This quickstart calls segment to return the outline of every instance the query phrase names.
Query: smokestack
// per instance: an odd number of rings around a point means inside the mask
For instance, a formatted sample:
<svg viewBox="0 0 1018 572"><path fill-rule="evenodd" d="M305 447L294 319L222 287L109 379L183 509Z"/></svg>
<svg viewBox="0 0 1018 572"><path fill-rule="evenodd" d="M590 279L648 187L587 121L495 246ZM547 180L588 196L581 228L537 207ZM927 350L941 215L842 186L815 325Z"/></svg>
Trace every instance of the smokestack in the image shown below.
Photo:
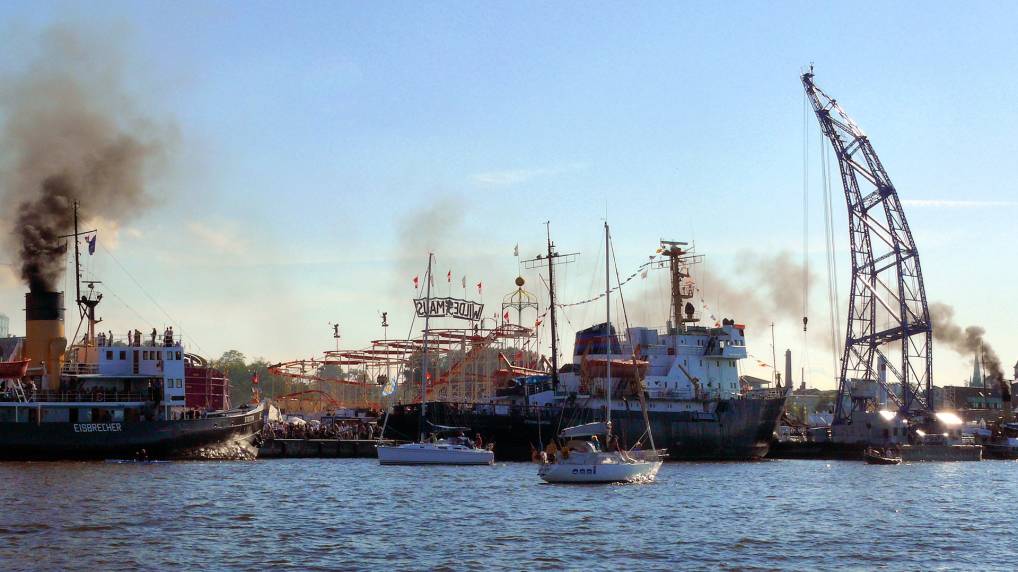
<svg viewBox="0 0 1018 572"><path fill-rule="evenodd" d="M790 392L793 387L792 368L792 355L790 349L786 349L785 356L785 386Z"/></svg>
<svg viewBox="0 0 1018 572"><path fill-rule="evenodd" d="M26 294L26 336L23 347L23 358L31 360L30 367L32 372L42 375L42 389L59 390L60 373L67 344L64 334L63 292L30 292Z"/></svg>

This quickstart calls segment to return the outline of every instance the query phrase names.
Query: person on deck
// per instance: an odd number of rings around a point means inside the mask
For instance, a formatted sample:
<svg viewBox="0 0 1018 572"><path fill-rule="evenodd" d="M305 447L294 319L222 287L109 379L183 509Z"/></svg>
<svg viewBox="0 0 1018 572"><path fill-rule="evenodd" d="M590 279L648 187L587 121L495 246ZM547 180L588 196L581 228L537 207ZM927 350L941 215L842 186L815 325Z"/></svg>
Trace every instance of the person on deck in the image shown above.
<svg viewBox="0 0 1018 572"><path fill-rule="evenodd" d="M554 440L548 442L548 444L545 449L546 454L549 461L555 460L558 452L558 448Z"/></svg>

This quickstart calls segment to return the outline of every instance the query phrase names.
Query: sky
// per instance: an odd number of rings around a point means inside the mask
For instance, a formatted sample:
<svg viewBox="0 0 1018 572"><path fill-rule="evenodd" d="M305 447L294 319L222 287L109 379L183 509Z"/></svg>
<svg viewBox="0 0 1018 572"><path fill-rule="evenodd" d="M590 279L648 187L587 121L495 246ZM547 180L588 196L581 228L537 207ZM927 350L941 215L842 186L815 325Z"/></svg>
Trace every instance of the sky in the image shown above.
<svg viewBox="0 0 1018 572"><path fill-rule="evenodd" d="M99 220L99 250L85 261L86 278L103 280L104 300L99 312L114 332L174 325L194 351L213 357L231 349L273 361L305 358L335 347L330 323L340 323L342 347L360 347L383 335L378 313L388 312L392 336L410 329L414 275L423 275L429 251L435 254L438 293L448 293L480 298L493 313L519 273L545 304L540 275L518 264L542 251L548 222L559 251L581 253L559 276L561 302L588 299L604 286L604 220L611 226L618 271L625 278L653 255L660 239L690 240L706 258L695 274L709 313L746 323L749 352L742 372L769 378L772 321L777 355L789 348L810 386L833 388L819 134L815 117L806 113L800 74L813 63L817 84L835 97L869 136L903 201L920 252L928 299L952 305L958 324L983 326L1009 372L1018 355L1012 294L1018 276L1013 249L1018 201L1016 150L1018 46L1013 42L1014 3L743 2L515 3L423 2L31 2L11 1L0 4L0 28L7 40L0 61L0 77L13 76L36 60L48 29L68 29L114 60L131 108L159 127L168 142L163 166L147 180L147 208L115 224ZM667 313L664 272L653 271L622 290L637 323L662 327ZM17 253L8 236L0 262L0 309L22 333L25 288L17 275ZM845 204L835 175L832 207L843 316L849 276ZM971 358L934 346L934 382L956 384L971 375ZM569 349L573 331L603 319L603 307L589 304L566 309L561 340ZM15 205L5 204L0 217L9 223ZM803 296L811 326L802 333ZM814 280L797 277L805 260Z"/></svg>

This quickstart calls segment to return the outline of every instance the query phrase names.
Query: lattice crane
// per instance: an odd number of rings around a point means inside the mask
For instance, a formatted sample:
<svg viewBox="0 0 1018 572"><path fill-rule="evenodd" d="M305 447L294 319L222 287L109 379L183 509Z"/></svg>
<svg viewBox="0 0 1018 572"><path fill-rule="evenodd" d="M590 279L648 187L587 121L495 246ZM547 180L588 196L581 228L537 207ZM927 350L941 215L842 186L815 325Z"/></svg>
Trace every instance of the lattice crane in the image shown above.
<svg viewBox="0 0 1018 572"><path fill-rule="evenodd" d="M824 133L832 145L838 161L848 209L852 272L846 339L840 373L834 424L844 424L850 420L852 410L865 406L868 397L852 390L865 383L879 383L904 414L932 411L932 330L918 252L897 193L867 136L834 100L815 85L812 68L800 78ZM899 400L881 375L875 375L875 362L886 361L888 370L901 382L902 396ZM900 348L899 367L895 367L883 350L896 345Z"/></svg>

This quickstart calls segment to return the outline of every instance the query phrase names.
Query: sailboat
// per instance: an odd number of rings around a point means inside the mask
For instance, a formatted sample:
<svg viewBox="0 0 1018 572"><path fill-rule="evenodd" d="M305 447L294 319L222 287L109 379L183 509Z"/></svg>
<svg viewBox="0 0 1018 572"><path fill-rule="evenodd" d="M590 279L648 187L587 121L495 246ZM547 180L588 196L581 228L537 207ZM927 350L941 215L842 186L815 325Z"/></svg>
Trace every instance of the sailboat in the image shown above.
<svg viewBox="0 0 1018 572"><path fill-rule="evenodd" d="M544 460L538 471L539 477L548 483L578 483L653 482L662 464L655 453L651 429L642 390L639 391L647 433L652 449L647 454L624 450L612 430L611 414L613 350L615 346L612 339L610 296L611 292L610 271L610 231L606 221L605 226L606 260L606 278L605 283L606 317L605 332L606 338L605 381L606 389L605 421L585 424L564 429L559 436L564 445L550 458ZM603 448L598 439L599 434L605 437ZM633 356L634 368L637 356Z"/></svg>
<svg viewBox="0 0 1018 572"><path fill-rule="evenodd" d="M420 398L419 441L398 445L384 445L380 444L376 446L378 459L381 465L490 465L494 463L494 454L492 450L477 447L464 433L468 428L449 427L435 425L428 422L426 413L428 372L428 340L430 324L430 315L425 312L425 324L423 342ZM425 277L426 291L426 307L430 307L433 254L429 254L428 269Z"/></svg>

